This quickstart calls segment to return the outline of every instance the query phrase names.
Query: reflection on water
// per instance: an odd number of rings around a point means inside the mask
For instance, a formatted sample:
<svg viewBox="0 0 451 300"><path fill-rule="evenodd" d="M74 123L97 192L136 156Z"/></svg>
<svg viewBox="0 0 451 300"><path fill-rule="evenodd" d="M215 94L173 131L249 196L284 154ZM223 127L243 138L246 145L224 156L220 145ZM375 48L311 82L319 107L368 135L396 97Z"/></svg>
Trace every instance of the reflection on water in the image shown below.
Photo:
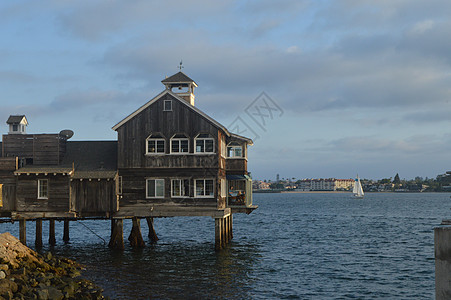
<svg viewBox="0 0 451 300"><path fill-rule="evenodd" d="M227 248L220 252L214 252L214 221L210 218L164 218L155 220L155 228L160 239L157 244L150 244L147 237L147 227L141 223L146 246L142 249L132 249L126 244L125 252L109 250L104 241L76 222L71 222L71 239L69 244L62 243L63 223L57 223L57 245L52 249L56 254L73 258L86 266L85 276L94 281L105 289L105 294L115 299L182 298L266 299L270 298L333 299L341 298L374 299L434 299L434 266L433 227L438 225L442 219L451 217L449 194L367 194L364 200L353 199L343 194L256 194L254 200L260 208L250 215L234 215L234 238ZM82 221L94 232L108 241L110 226L109 221ZM18 237L18 224L0 224L1 232L8 231ZM28 244L34 247L34 223L28 222ZM131 230L131 220L124 222L124 239ZM43 231L45 237L48 225L45 221Z"/></svg>

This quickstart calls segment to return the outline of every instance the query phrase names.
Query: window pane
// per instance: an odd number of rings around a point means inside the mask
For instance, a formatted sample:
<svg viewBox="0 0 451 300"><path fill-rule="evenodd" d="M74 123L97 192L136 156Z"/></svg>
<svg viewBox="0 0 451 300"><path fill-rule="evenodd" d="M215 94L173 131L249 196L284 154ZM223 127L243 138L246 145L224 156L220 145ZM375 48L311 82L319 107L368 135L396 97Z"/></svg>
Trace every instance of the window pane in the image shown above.
<svg viewBox="0 0 451 300"><path fill-rule="evenodd" d="M208 196L213 196L213 191L214 189L213 184L213 180L205 180L205 195Z"/></svg>
<svg viewBox="0 0 451 300"><path fill-rule="evenodd" d="M187 140L181 140L181 152L186 153L190 152L189 151L189 141Z"/></svg>
<svg viewBox="0 0 451 300"><path fill-rule="evenodd" d="M155 197L155 180L147 180L147 197Z"/></svg>
<svg viewBox="0 0 451 300"><path fill-rule="evenodd" d="M204 180L197 180L195 181L196 183L196 187L195 185L196 191L196 196L203 196L204 194Z"/></svg>
<svg viewBox="0 0 451 300"><path fill-rule="evenodd" d="M232 147L227 147L227 157L234 157L231 155L233 155L232 151Z"/></svg>
<svg viewBox="0 0 451 300"><path fill-rule="evenodd" d="M158 140L157 143L157 153L163 153L165 152L164 147L164 140Z"/></svg>
<svg viewBox="0 0 451 300"><path fill-rule="evenodd" d="M170 100L165 100L164 103L164 110L167 111L171 111L172 109L172 101Z"/></svg>
<svg viewBox="0 0 451 300"><path fill-rule="evenodd" d="M190 194L190 185L189 180L183 180L183 187L182 185L183 196L189 196Z"/></svg>
<svg viewBox="0 0 451 300"><path fill-rule="evenodd" d="M242 157L242 148L240 147L234 147L234 157Z"/></svg>
<svg viewBox="0 0 451 300"><path fill-rule="evenodd" d="M213 140L205 140L205 152L214 152L213 147Z"/></svg>
<svg viewBox="0 0 451 300"><path fill-rule="evenodd" d="M164 197L164 180L162 179L157 179L159 180L155 180L156 188L155 196L158 197Z"/></svg>
<svg viewBox="0 0 451 300"><path fill-rule="evenodd" d="M179 140L172 140L172 144L171 149L173 150L170 150L174 153L179 152L179 142L180 144Z"/></svg>
<svg viewBox="0 0 451 300"><path fill-rule="evenodd" d="M181 196L181 180L175 179L176 180L172 180L172 196Z"/></svg>
<svg viewBox="0 0 451 300"><path fill-rule="evenodd" d="M204 140L196 140L196 152L204 152Z"/></svg>
<svg viewBox="0 0 451 300"><path fill-rule="evenodd" d="M38 198L48 198L48 181L46 180L39 180L38 183Z"/></svg>
<svg viewBox="0 0 451 300"><path fill-rule="evenodd" d="M148 140L148 153L154 153L156 152L155 149L156 151L155 147L156 149L155 141L153 140Z"/></svg>

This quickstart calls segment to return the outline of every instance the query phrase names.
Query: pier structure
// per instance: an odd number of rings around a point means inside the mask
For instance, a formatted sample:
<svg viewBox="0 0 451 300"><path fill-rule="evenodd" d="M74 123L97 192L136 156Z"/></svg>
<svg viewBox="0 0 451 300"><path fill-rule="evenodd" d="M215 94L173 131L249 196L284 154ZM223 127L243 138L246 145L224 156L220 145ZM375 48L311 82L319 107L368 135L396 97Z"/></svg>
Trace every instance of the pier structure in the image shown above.
<svg viewBox="0 0 451 300"><path fill-rule="evenodd" d="M64 221L63 241L69 241L69 222L74 220L95 219L111 219L111 230L110 247L124 249L123 220L131 219L132 231L128 239L133 247L144 247L141 231L141 220L145 219L149 228L149 237L152 242L159 240L152 224L155 217L204 216L214 218L215 238L215 249L221 250L233 237L232 214L237 213L250 213L257 208L252 202L252 180L247 170L248 146L253 144L251 139L231 132L218 122L194 106L194 90L198 85L182 71L162 80L165 89L111 128L117 132L117 141L69 141L74 133L70 130L62 130L56 134L27 134L28 119L23 115L13 115L8 118L9 132L2 136L0 159L0 216L2 220L19 221L20 240L26 244L26 221L34 221L36 228L36 247L42 247L42 221L49 221L49 244L55 244L55 221Z"/></svg>

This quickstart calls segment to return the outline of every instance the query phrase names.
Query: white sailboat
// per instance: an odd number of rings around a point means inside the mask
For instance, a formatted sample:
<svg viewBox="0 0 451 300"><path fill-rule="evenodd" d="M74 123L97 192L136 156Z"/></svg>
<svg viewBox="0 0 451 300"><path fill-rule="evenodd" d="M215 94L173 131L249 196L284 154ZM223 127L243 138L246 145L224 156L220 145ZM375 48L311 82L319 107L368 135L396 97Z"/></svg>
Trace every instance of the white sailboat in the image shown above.
<svg viewBox="0 0 451 300"><path fill-rule="evenodd" d="M362 198L364 197L364 193L362 187L359 176L357 174L357 178L355 179L355 183L353 189L353 194L355 198Z"/></svg>

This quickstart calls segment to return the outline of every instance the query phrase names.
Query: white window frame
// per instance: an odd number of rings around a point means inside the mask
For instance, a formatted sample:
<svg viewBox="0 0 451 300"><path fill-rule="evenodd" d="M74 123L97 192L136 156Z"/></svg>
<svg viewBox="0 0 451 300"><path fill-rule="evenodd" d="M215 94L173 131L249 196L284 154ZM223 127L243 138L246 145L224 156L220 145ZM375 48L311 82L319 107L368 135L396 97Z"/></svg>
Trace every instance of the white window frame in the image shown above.
<svg viewBox="0 0 451 300"><path fill-rule="evenodd" d="M185 178L172 178L171 181L171 198L184 198L189 197L189 179ZM174 195L174 182L178 182L180 185L180 194L178 195ZM186 184L188 184L188 195L185 194L186 190Z"/></svg>
<svg viewBox="0 0 451 300"><path fill-rule="evenodd" d="M170 153L173 154L186 154L190 153L190 142L189 138L185 136L184 138L175 138L175 137L177 134L170 139ZM182 141L186 141L188 145L188 149L187 152L183 152L181 151L182 149L181 143ZM176 141L179 143L178 148L178 152L173 152L173 142Z"/></svg>
<svg viewBox="0 0 451 300"><path fill-rule="evenodd" d="M37 189L38 195L37 199L48 199L49 193L49 180L47 179L38 179L38 191ZM45 189L43 192L43 183L45 183Z"/></svg>
<svg viewBox="0 0 451 300"><path fill-rule="evenodd" d="M199 138L200 135L205 134L203 133L199 134L198 134L194 140L194 149L196 154L214 154L215 152L215 142L214 137L213 139L209 133L208 136L210 137L203 137ZM212 141L212 152L206 152L205 142L207 141ZM203 147L204 151L198 151L197 148L197 143L198 141L202 141L203 143Z"/></svg>
<svg viewBox="0 0 451 300"><path fill-rule="evenodd" d="M164 100L163 105L163 111L172 111L172 100ZM170 103L170 109L166 109L166 103Z"/></svg>
<svg viewBox="0 0 451 300"><path fill-rule="evenodd" d="M244 158L244 154L243 156L244 151L243 146L238 144L239 143L232 142L227 145L227 151L226 149L227 154L227 158ZM241 156L235 156L235 149L238 149L238 147L241 151ZM229 152L229 147L232 150L230 151ZM230 154L231 153L234 155L230 156Z"/></svg>
<svg viewBox="0 0 451 300"><path fill-rule="evenodd" d="M146 199L160 199L165 197L165 180L160 178L147 178L146 181ZM154 181L154 185L155 189L153 195L149 195L149 181ZM157 182L163 186L163 193L162 195L158 195L156 194L157 190Z"/></svg>
<svg viewBox="0 0 451 300"><path fill-rule="evenodd" d="M159 137L162 135L158 134L152 134L146 140L146 154L149 155L164 155L166 152L166 139L163 137ZM155 152L149 152L149 143L150 141L154 141L155 143ZM163 142L164 148L163 152L157 152L158 150L158 142ZM158 135L158 137L153 137L151 136L156 136Z"/></svg>
<svg viewBox="0 0 451 300"><path fill-rule="evenodd" d="M214 198L215 192L215 179L213 178L204 178L202 179L195 179L194 182L194 196L197 198ZM206 195L206 183L207 179L209 182L211 179L212 183L212 195ZM197 182L199 181L203 181L203 194L198 194L197 191Z"/></svg>

